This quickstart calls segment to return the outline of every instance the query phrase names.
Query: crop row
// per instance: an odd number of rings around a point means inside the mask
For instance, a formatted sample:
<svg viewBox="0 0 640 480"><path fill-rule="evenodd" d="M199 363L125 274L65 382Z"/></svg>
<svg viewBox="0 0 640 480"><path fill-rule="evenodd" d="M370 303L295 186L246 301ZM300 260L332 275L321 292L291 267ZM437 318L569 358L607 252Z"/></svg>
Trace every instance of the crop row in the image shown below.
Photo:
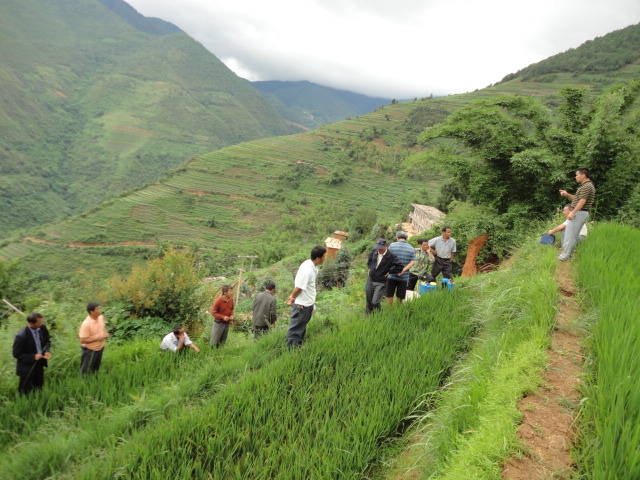
<svg viewBox="0 0 640 480"><path fill-rule="evenodd" d="M305 344L305 348L280 357L262 369L245 377L243 381L227 388L198 407L185 410L133 435L131 439L107 451L104 456L74 473L75 478L109 478L115 475L140 478L334 478L360 478L378 452L384 439L395 434L409 414L426 407L420 400L421 396L438 388L461 351L465 349L473 328L469 321L468 292L460 291L433 295L399 308L389 309L366 319L356 314L336 333Z"/></svg>
<svg viewBox="0 0 640 480"><path fill-rule="evenodd" d="M640 366L640 270L640 231L614 224L605 224L589 233L589 241L584 243L578 253L578 268L579 282L584 289L597 315L589 344L591 364L585 396L581 453L583 460L583 469L590 479L640 479L640 384L637 380Z"/></svg>

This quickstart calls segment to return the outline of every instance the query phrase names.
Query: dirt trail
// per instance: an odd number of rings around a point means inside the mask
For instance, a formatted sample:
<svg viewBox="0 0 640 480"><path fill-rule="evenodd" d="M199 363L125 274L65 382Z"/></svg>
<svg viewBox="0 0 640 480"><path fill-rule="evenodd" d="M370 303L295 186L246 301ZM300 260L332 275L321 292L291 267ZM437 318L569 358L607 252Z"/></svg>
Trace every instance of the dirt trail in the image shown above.
<svg viewBox="0 0 640 480"><path fill-rule="evenodd" d="M523 413L523 421L517 433L526 453L520 458L514 457L503 466L502 479L507 480L555 479L570 478L575 466L570 451L575 439L574 413L577 409L579 398L578 389L582 372L583 356L576 321L582 312L575 297L576 291L571 276L571 264L567 262L559 262L557 278L562 296L557 319L557 329L551 334L551 347L548 352L550 361L543 375L543 384L537 392L522 399L519 404L519 408Z"/></svg>

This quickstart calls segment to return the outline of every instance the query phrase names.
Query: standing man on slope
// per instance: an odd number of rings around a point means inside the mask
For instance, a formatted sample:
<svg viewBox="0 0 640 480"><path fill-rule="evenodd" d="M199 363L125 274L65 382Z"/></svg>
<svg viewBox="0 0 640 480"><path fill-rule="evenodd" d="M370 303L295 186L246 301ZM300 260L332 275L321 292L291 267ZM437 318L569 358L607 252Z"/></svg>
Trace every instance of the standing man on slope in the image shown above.
<svg viewBox="0 0 640 480"><path fill-rule="evenodd" d="M397 273L401 272L404 266L394 254L390 252L388 247L387 242L384 238L378 238L377 241L369 255L367 263L368 269L368 276L366 286L366 315L380 309L380 305L386 292L386 285L388 273Z"/></svg>
<svg viewBox="0 0 640 480"><path fill-rule="evenodd" d="M593 207L595 196L595 187L589 177L589 170L586 168L578 168L575 175L576 182L581 184L574 195L568 193L564 190L559 191L562 196L569 198L571 202L570 206L571 210L567 216L568 221L564 232L563 245L563 251L558 257L559 260L566 261L570 258L579 240L580 232L588 218L590 209Z"/></svg>
<svg viewBox="0 0 640 480"><path fill-rule="evenodd" d="M78 332L82 350L80 371L83 376L90 373L97 372L100 367L106 338L110 337L106 327L100 304L96 302L89 302L86 307L88 315L82 323Z"/></svg>
<svg viewBox="0 0 640 480"><path fill-rule="evenodd" d="M19 381L18 390L20 394L27 395L33 390L42 388L44 381L44 368L47 367L47 360L51 358L50 351L50 336L46 326L43 323L43 317L40 313L34 312L27 316L27 326L22 329L15 337L13 347L13 357L17 360L16 373L19 377Z"/></svg>
<svg viewBox="0 0 640 480"><path fill-rule="evenodd" d="M431 276L435 279L441 271L443 274L444 278L453 279L453 268L452 264L457 248L456 241L451 236L451 228L445 225L442 229L442 235L429 240L429 251L434 250L435 252L435 261L433 266Z"/></svg>
<svg viewBox="0 0 640 480"><path fill-rule="evenodd" d="M310 259L306 260L301 264L295 277L294 288L287 300L286 304L292 306L290 323L286 338L288 347L300 347L304 340L307 325L310 320L313 313L316 295L316 280L318 273L318 266L324 262L326 254L326 248L322 246L315 246L311 252Z"/></svg>
<svg viewBox="0 0 640 480"><path fill-rule="evenodd" d="M261 335L266 333L274 326L277 319L277 310L276 299L274 295L276 287L273 282L267 282L264 286L264 291L258 294L253 301L252 311L253 320L254 338L258 339Z"/></svg>
<svg viewBox="0 0 640 480"><path fill-rule="evenodd" d="M396 234L397 241L392 243L389 247L390 252L394 254L403 266L402 270L396 274L389 274L386 283L386 295L389 306L393 304L394 293L397 297L397 301L400 302L405 299L409 277L409 271L415 263L415 250L407 241L408 236L406 232L399 230Z"/></svg>
<svg viewBox="0 0 640 480"><path fill-rule="evenodd" d="M211 309L211 314L213 315L214 319L210 341L211 346L215 346L217 348L226 342L229 326L234 317L234 304L232 288L229 284L222 287L222 295L215 300Z"/></svg>

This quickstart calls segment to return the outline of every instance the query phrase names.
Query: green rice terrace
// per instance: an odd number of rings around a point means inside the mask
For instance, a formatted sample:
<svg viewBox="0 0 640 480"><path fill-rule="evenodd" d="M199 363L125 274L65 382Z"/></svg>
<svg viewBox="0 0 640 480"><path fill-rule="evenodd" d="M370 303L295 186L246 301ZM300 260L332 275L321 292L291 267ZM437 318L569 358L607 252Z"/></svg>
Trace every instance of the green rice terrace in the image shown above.
<svg viewBox="0 0 640 480"><path fill-rule="evenodd" d="M552 478L613 479L640 479L640 388L637 381L640 341L640 231L613 223L593 224L588 237L569 264L559 264L555 247L540 245L533 236L522 243L507 262L494 272L458 279L455 289L434 292L366 317L364 313L365 256L356 256L350 264L350 275L342 287L321 290L304 348L289 352L283 343L289 315L283 301L292 286L291 264L276 263L254 271L256 285L266 278L278 283L279 318L274 331L255 342L242 319L230 333L228 343L216 351L207 344L212 322L206 311L219 283L202 284L197 291L199 320L187 326L201 353L162 354L158 346L164 330L124 340L113 334L107 343L101 372L87 379L80 378L77 333L87 295L102 295L106 321L116 333L121 319L113 294L143 280L142 269L120 283L73 286L62 299L39 305L52 334L52 353L43 389L28 397L17 396L15 365L8 348L0 349L0 445L0 473L7 479L108 479L112 478L283 479L489 479L512 478L503 470L512 459L537 459L517 434L524 415L518 401L543 389L554 337L565 327L557 320L568 298L557 281L562 272L574 280L577 289L569 294L580 305L575 323L584 360L578 398L559 402L574 420L573 459ZM204 217L223 214L207 203L212 196L225 196L236 208L246 200L232 198L248 180L238 158L260 148L278 150L278 140L241 145L215 154L228 157L228 168L238 168L237 184L213 185L190 173L207 164L207 155L191 163L185 173L167 179L163 185L139 191L152 212L166 211L161 220L141 210L138 218L161 225L181 221L171 205L162 205L164 188L204 192L183 194ZM0 328L3 344L8 346L25 319L14 313ZM110 237L110 241L144 241L132 227L128 235ZM250 294L236 306L241 320L251 308ZM160 271L162 258L145 266L151 277ZM115 201L110 208L127 210L123 199ZM327 158L315 152L321 165L332 168ZM165 257L177 262L183 253L172 252ZM254 198L265 188L256 181Z"/></svg>

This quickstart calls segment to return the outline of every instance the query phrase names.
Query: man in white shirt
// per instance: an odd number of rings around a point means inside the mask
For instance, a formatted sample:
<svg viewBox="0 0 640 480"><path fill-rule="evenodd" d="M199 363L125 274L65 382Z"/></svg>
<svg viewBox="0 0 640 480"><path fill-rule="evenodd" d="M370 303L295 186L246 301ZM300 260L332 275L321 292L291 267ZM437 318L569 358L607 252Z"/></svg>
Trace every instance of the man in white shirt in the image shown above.
<svg viewBox="0 0 640 480"><path fill-rule="evenodd" d="M295 278L294 288L291 294L287 299L286 304L292 307L290 323L286 338L287 344L290 348L301 346L304 340L307 325L311 318L314 308L316 293L316 280L318 272L317 266L324 262L326 254L326 248L322 246L316 246L312 249L310 259L304 261L300 266Z"/></svg>
<svg viewBox="0 0 640 480"><path fill-rule="evenodd" d="M561 245L564 245L564 235L568 222L568 216L571 211L571 206L568 204L563 207L563 215L567 220L553 229L549 230L547 233L548 235L552 235L557 232L560 232L561 238ZM586 223L582 225L579 234L579 241L583 241L587 235L587 229Z"/></svg>
<svg viewBox="0 0 640 480"><path fill-rule="evenodd" d="M185 347L189 347L197 353L201 353L196 345L191 341L188 335L185 331L182 325L176 325L171 333L167 334L163 339L160 346L161 350L165 351L169 350L178 353L182 352Z"/></svg>

